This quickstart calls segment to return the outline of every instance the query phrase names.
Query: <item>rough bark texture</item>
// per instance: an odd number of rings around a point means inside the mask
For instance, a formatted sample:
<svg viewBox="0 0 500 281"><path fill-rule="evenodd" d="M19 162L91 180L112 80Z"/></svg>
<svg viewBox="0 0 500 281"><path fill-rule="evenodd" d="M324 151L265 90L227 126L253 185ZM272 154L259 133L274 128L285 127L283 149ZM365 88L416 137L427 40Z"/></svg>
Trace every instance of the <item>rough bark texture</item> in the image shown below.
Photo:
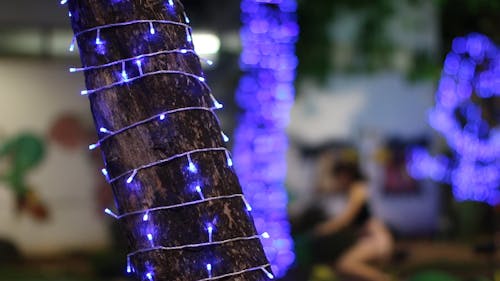
<svg viewBox="0 0 500 281"><path fill-rule="evenodd" d="M220 151L192 154L192 159L198 166L198 173L194 175L187 171L187 157L182 157L168 163L140 171L130 185L126 183L127 176L112 183L118 212L123 213L199 200L199 194L188 187L195 181L201 181L205 198L242 193L237 176L227 164L225 153ZM196 149L224 147L217 118L210 111L187 111L169 115L164 121L157 120L138 126L104 141L101 148L108 172L112 178L143 165ZM215 241L256 235L251 215L246 211L244 203L240 198L233 198L151 213L149 222L142 222L142 214L121 219L124 233L128 238L130 252L151 247L146 235L154 230L155 244L167 247L208 242L206 222L214 222L216 229L213 236ZM90 103L96 128L104 127L114 131L172 109L194 106L213 107L213 102L206 87L196 79L182 75L163 74L146 77L89 95ZM132 257L132 263L137 271L137 280L147 280L145 274L150 271L154 273L154 281L191 280L200 280L208 277L206 263L212 263L214 277L268 264L259 239L183 250L146 252ZM149 34L150 26L146 23L102 29L99 35L104 44L95 46L96 31L84 33L76 37L84 66L99 65L144 54L171 49L193 49L187 38L185 28L166 24L155 24L156 34ZM135 20L168 20L185 23L182 4L175 0L175 8L168 7L167 1L151 0L70 0L68 4L72 15L72 25L75 33L99 26ZM167 54L144 58L143 63L144 72L163 70L178 70L202 76L202 69L198 58L191 54ZM99 88L121 80L121 64L85 72L87 89ZM268 280L262 269L220 280ZM127 62L126 67L130 78L139 75L137 66ZM99 137L104 138L106 134L99 132Z"/></svg>

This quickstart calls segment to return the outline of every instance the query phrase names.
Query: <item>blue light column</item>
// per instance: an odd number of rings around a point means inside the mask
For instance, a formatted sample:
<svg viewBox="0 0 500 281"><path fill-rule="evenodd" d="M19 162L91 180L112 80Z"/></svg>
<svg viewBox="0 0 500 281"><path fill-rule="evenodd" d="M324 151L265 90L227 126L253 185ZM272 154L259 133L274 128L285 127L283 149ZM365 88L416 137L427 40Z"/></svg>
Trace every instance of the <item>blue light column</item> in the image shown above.
<svg viewBox="0 0 500 281"><path fill-rule="evenodd" d="M298 60L295 54L295 45L299 32L296 13L297 5L296 0L243 0L241 4L243 26L241 32L243 47L240 64L244 74L240 82L236 96L237 102L243 110L239 125L235 133L234 159L236 169L251 206L256 225L258 231L265 229L270 234L270 239L263 241L266 253L277 276L282 276L294 261L293 244L290 234L290 227L287 217L287 205L288 201L285 182L287 168L286 159L288 144L286 130L289 120L289 114L294 101L294 84Z"/></svg>

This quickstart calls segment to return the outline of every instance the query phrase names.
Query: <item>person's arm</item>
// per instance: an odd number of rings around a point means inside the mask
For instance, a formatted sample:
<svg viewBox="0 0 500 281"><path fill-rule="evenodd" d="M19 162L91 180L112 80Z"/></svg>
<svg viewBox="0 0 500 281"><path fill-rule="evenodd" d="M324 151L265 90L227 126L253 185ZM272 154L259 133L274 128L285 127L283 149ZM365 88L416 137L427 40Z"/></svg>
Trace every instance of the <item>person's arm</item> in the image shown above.
<svg viewBox="0 0 500 281"><path fill-rule="evenodd" d="M331 234L336 232L349 225L356 217L361 210L366 201L367 194L366 189L363 184L356 184L351 190L349 194L348 204L345 210L338 216L334 217L327 221L319 225L315 228L314 233L319 236L323 236Z"/></svg>

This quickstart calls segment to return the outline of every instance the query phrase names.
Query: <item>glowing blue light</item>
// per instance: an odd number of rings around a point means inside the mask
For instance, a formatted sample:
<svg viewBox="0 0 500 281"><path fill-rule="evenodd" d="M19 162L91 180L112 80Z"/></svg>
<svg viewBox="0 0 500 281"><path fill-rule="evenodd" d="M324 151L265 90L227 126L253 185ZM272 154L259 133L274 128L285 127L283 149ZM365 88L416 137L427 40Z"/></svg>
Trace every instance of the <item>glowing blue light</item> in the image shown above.
<svg viewBox="0 0 500 281"><path fill-rule="evenodd" d="M186 24L190 24L190 20L186 13L184 13L185 22Z"/></svg>
<svg viewBox="0 0 500 281"><path fill-rule="evenodd" d="M174 6L174 4L173 0L168 0L168 2L170 6Z"/></svg>
<svg viewBox="0 0 500 281"><path fill-rule="evenodd" d="M137 64L138 70L140 75L143 75L142 62L142 60L140 59L136 59L135 62L136 66Z"/></svg>
<svg viewBox="0 0 500 281"><path fill-rule="evenodd" d="M188 170L192 173L197 173L198 171L197 167L196 166L192 161L191 157L189 155L188 157Z"/></svg>
<svg viewBox="0 0 500 281"><path fill-rule="evenodd" d="M146 277L149 281L154 281L153 276L153 274L152 273L148 273L147 272Z"/></svg>
<svg viewBox="0 0 500 281"><path fill-rule="evenodd" d="M429 112L429 124L444 136L453 153L451 158L441 155L433 156L424 149L415 149L408 164L409 173L416 179L429 178L436 181L451 184L455 198L459 201L467 200L480 201L494 205L500 203L500 192L499 188L500 172L500 131L489 127L488 123L484 120L481 107L474 103L473 94L480 98L487 98L500 95L498 80L500 76L500 69L497 64L500 60L500 50L490 39L480 34L474 33L464 37L455 38L452 45L452 51L448 54L444 64L442 76L436 95L436 106Z"/></svg>
<svg viewBox="0 0 500 281"><path fill-rule="evenodd" d="M103 168L101 171L106 180L109 181L110 177L109 179L109 174L107 170L108 169Z"/></svg>
<svg viewBox="0 0 500 281"><path fill-rule="evenodd" d="M117 215L111 210L107 208L106 207L105 212L106 214L113 217L113 218L117 219L120 217Z"/></svg>
<svg viewBox="0 0 500 281"><path fill-rule="evenodd" d="M270 279L274 279L275 277L275 276L265 269L262 269L268 277Z"/></svg>
<svg viewBox="0 0 500 281"><path fill-rule="evenodd" d="M145 222L149 221L149 212L146 212L143 217L143 221Z"/></svg>
<svg viewBox="0 0 500 281"><path fill-rule="evenodd" d="M211 264L208 264L207 263L206 268L208 272L208 275L211 279L212 275L212 266Z"/></svg>
<svg viewBox="0 0 500 281"><path fill-rule="evenodd" d="M223 141L227 143L227 141L228 143L230 139L229 138L224 132L220 133L222 134Z"/></svg>
<svg viewBox="0 0 500 281"><path fill-rule="evenodd" d="M90 144L89 146L89 150L95 150L98 146L99 148L99 144Z"/></svg>
<svg viewBox="0 0 500 281"><path fill-rule="evenodd" d="M161 114L159 118L160 118L161 122L162 121L166 119L166 115L165 114Z"/></svg>
<svg viewBox="0 0 500 281"><path fill-rule="evenodd" d="M299 31L296 12L297 4L296 0L265 1L241 0L243 26L240 33L242 38L243 46L240 62L244 75L241 79L236 95L237 102L244 112L234 135L234 159L236 170L249 201L246 205L248 211L252 211L257 230L266 239L264 249L275 273L279 277L283 276L294 261L292 238L289 232L290 228L287 218L287 196L285 187L287 142L286 128L288 124L289 112L293 105L295 91L294 86L295 75L298 60L294 50ZM268 278L275 278L267 271ZM287 241L280 244L275 241Z"/></svg>
<svg viewBox="0 0 500 281"><path fill-rule="evenodd" d="M214 105L215 108L218 109L222 109L224 107L223 104L220 103L212 96L213 101Z"/></svg>
<svg viewBox="0 0 500 281"><path fill-rule="evenodd" d="M60 3L62 5L66 4L68 1L69 0L61 0Z"/></svg>
<svg viewBox="0 0 500 281"><path fill-rule="evenodd" d="M247 211L251 212L253 209L250 204L246 203L245 204Z"/></svg>
<svg viewBox="0 0 500 281"><path fill-rule="evenodd" d="M210 223L207 227L208 234L209 238L209 242L213 242L213 232L214 228Z"/></svg>
<svg viewBox="0 0 500 281"><path fill-rule="evenodd" d="M150 34L154 35L156 32L155 28L154 27L153 23L150 23Z"/></svg>
<svg viewBox="0 0 500 281"><path fill-rule="evenodd" d="M195 189L196 191L199 195L202 200L205 199L205 198L200 185L196 185Z"/></svg>
<svg viewBox="0 0 500 281"><path fill-rule="evenodd" d="M188 166L189 171L193 172L191 173L195 173L197 172L197 168L196 167L193 163L189 163L189 168Z"/></svg>
<svg viewBox="0 0 500 281"><path fill-rule="evenodd" d="M125 69L123 69L121 73L122 78L126 83L129 79L128 75Z"/></svg>
<svg viewBox="0 0 500 281"><path fill-rule="evenodd" d="M107 129L103 127L101 127L100 130L100 132L108 134L113 133Z"/></svg>
<svg viewBox="0 0 500 281"><path fill-rule="evenodd" d="M71 43L69 47L69 51L72 52L74 51L76 42L76 37L74 37L71 42Z"/></svg>
<svg viewBox="0 0 500 281"><path fill-rule="evenodd" d="M153 240L153 235L151 234L147 234L147 236L148 240L152 242Z"/></svg>
<svg viewBox="0 0 500 281"><path fill-rule="evenodd" d="M137 171L135 171L127 178L126 183L128 184L132 183L134 179L137 174Z"/></svg>

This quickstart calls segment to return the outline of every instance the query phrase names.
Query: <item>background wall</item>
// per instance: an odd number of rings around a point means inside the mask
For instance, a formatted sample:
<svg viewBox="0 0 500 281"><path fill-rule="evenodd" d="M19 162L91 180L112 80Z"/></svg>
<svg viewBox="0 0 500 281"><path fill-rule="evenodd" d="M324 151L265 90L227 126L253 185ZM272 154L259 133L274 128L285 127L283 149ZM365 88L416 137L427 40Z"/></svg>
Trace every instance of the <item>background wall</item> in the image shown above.
<svg viewBox="0 0 500 281"><path fill-rule="evenodd" d="M430 131L427 122L427 112L433 105L435 87L434 83L429 81L411 82L399 73L387 72L373 75L339 75L334 77L326 88L310 82L303 84L300 90L301 94L292 112L291 122L289 130L292 138L302 143L312 144L321 144L327 141L340 139L353 141L359 138L363 131L375 131L382 135L398 136L408 138L420 136Z"/></svg>
<svg viewBox="0 0 500 281"><path fill-rule="evenodd" d="M67 150L47 140L48 147L45 161L28 177L30 183L50 209L51 217L47 223L40 223L25 215L16 216L14 199L10 191L0 184L0 238L7 238L17 244L24 253L32 255L46 254L74 249L90 250L106 245L108 241L105 220L96 206L95 183L99 167L93 167L88 150L84 145L78 150ZM45 61L21 60L0 60L0 141L24 131L33 132L41 136L47 136L51 124L59 114L70 112L80 117L91 127L91 118L87 100L79 95L79 91L83 88L82 79L78 74L69 74L67 70L70 63L57 63Z"/></svg>
<svg viewBox="0 0 500 281"><path fill-rule="evenodd" d="M384 173L382 168L375 160L376 151L382 147L387 139L393 137L404 139L411 139L431 135L431 130L427 123L427 111L433 106L435 86L431 81L410 82L403 75L395 72L384 72L371 75L340 75L332 76L326 88L311 82L304 83L300 90L301 94L293 110L289 130L293 143L289 157L289 170L288 185L300 202L291 209L295 212L303 206L304 202L309 200L315 179L315 161L306 162L298 152L301 146L313 147L339 141L349 143L361 150L361 161L371 179L371 204L374 212L399 232L405 234L418 234L433 232L438 224L440 210L439 201L439 191L434 183L423 183L420 193L402 196L394 195L386 196L383 191Z"/></svg>

